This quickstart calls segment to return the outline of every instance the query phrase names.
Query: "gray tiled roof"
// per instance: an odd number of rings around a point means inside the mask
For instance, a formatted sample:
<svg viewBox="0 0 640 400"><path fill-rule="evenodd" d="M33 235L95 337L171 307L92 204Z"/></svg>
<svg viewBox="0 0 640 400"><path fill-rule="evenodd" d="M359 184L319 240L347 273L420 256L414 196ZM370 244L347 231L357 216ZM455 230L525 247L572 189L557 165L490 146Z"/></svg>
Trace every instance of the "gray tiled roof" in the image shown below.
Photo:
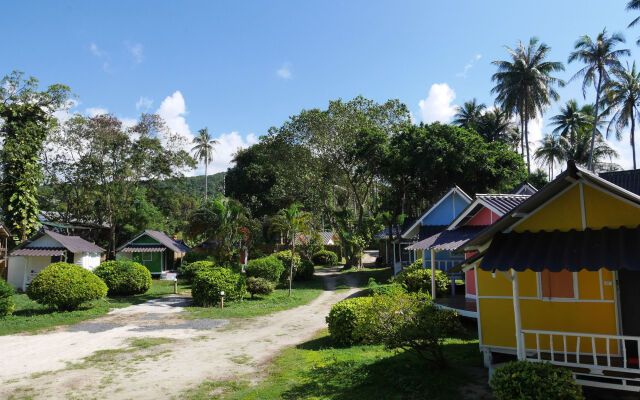
<svg viewBox="0 0 640 400"><path fill-rule="evenodd" d="M458 248L485 228L484 226L464 226L451 230L445 230L429 237L407 248L410 250L428 250L433 249L441 251L452 251Z"/></svg>
<svg viewBox="0 0 640 400"><path fill-rule="evenodd" d="M163 232L152 230L145 230L145 234L146 234L156 240L169 249L175 252L181 253L190 251L190 248L178 241L173 239L167 235Z"/></svg>
<svg viewBox="0 0 640 400"><path fill-rule="evenodd" d="M500 214L504 214L508 212L530 197L530 195L501 194L500 194L477 194L476 198L483 201L491 207L500 212Z"/></svg>
<svg viewBox="0 0 640 400"><path fill-rule="evenodd" d="M45 229L44 234L59 242L63 246L70 251L75 253L80 252L100 253L106 250L92 243L85 240L78 236L69 236L54 232Z"/></svg>

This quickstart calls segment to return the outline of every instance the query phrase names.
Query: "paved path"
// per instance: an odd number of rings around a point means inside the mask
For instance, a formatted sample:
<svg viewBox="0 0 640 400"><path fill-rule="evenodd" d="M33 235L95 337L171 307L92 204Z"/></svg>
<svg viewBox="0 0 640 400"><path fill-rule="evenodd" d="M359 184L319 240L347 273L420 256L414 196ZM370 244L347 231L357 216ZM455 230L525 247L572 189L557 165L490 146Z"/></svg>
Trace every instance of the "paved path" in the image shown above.
<svg viewBox="0 0 640 400"><path fill-rule="evenodd" d="M76 398L81 399L150 399L179 398L183 391L207 380L225 380L242 377L257 378L270 359L283 349L311 339L318 331L326 327L325 318L332 304L357 292L357 282L346 282L353 288L346 292L335 293L337 269L326 269L318 273L325 281L326 289L320 296L307 305L260 317L230 322L222 320L189 320L182 318L181 313L188 300L180 297L168 297L113 311L103 317L49 333L34 335L0 336L0 398L16 397L58 399ZM140 349L145 343L138 341L138 348L132 341L146 338L157 341L153 338L170 338L171 342Z"/></svg>

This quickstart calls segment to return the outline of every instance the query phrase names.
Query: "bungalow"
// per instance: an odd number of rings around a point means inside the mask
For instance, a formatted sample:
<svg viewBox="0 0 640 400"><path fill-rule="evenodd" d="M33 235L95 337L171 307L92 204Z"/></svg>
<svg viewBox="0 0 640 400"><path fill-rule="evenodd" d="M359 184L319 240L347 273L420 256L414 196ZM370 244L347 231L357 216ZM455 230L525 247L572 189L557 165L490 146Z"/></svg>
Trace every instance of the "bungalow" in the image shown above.
<svg viewBox="0 0 640 400"><path fill-rule="evenodd" d="M24 290L37 274L50 264L61 261L74 263L91 271L100 264L102 254L104 249L77 236L68 236L48 230L44 230L28 240L21 243L10 252L8 258L8 283L17 289Z"/></svg>
<svg viewBox="0 0 640 400"><path fill-rule="evenodd" d="M181 262L184 255L191 249L180 241L173 238L162 232L153 230L146 230L117 249L116 259L120 259L133 260L145 266L153 274L161 274L166 271L174 270L177 261Z"/></svg>
<svg viewBox="0 0 640 400"><path fill-rule="evenodd" d="M324 246L329 246L340 245L340 238L335 231L319 231L315 233L317 233L320 237L322 241ZM296 240L296 245L307 242L311 235L300 235Z"/></svg>
<svg viewBox="0 0 640 400"><path fill-rule="evenodd" d="M486 365L491 371L496 364L513 358L534 362L549 361L553 364L570 368L579 384L640 392L640 371L639 366L640 320L637 312L640 301L640 254L637 249L640 238L640 170L607 174L600 177L570 162L566 170L542 189L506 213L498 220L461 246L459 250L479 252L464 263L464 269L476 271L476 283L479 343Z"/></svg>

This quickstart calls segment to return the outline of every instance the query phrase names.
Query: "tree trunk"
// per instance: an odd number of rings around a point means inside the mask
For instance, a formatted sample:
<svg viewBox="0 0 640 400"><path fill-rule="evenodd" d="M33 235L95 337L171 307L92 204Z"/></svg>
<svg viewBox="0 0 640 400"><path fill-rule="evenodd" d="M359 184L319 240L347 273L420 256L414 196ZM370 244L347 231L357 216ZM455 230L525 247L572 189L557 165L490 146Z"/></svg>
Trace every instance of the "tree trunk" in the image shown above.
<svg viewBox="0 0 640 400"><path fill-rule="evenodd" d="M205 202L207 201L208 197L208 157L205 157Z"/></svg>
<svg viewBox="0 0 640 400"><path fill-rule="evenodd" d="M294 265L295 245L295 228L292 234L292 247L291 254L290 269L289 286L289 290L288 294L290 298L292 294L292 285L293 273Z"/></svg>
<svg viewBox="0 0 640 400"><path fill-rule="evenodd" d="M632 112L631 119L631 123L630 140L632 149L633 159L633 168L635 171L636 167L636 162L635 141L634 135L635 127L635 117L633 114L633 110Z"/></svg>
<svg viewBox="0 0 640 400"><path fill-rule="evenodd" d="M525 111L524 130L524 142L526 149L526 155L527 171L529 175L531 174L530 161L530 156L528 136L528 126L529 116L528 103L528 99L529 98L525 97L525 108L524 113Z"/></svg>
<svg viewBox="0 0 640 400"><path fill-rule="evenodd" d="M598 121L599 103L600 94L602 79L602 74L600 71L596 93L595 113L594 118L592 136L588 166L588 170L594 171L593 160L593 156L595 140L596 133Z"/></svg>
<svg viewBox="0 0 640 400"><path fill-rule="evenodd" d="M521 155L524 159L524 118L523 113L520 113L520 129L521 127L519 134L520 132L521 150Z"/></svg>

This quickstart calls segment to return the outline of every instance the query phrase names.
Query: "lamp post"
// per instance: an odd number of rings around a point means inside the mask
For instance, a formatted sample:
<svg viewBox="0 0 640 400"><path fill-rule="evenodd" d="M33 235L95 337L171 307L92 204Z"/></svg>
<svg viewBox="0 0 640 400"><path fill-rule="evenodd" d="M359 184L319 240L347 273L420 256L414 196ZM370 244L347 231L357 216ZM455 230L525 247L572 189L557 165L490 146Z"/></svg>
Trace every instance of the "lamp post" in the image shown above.
<svg viewBox="0 0 640 400"><path fill-rule="evenodd" d="M221 306L220 307L222 310L224 307L224 291L221 291L220 294L221 298L219 299L221 300L220 303Z"/></svg>

